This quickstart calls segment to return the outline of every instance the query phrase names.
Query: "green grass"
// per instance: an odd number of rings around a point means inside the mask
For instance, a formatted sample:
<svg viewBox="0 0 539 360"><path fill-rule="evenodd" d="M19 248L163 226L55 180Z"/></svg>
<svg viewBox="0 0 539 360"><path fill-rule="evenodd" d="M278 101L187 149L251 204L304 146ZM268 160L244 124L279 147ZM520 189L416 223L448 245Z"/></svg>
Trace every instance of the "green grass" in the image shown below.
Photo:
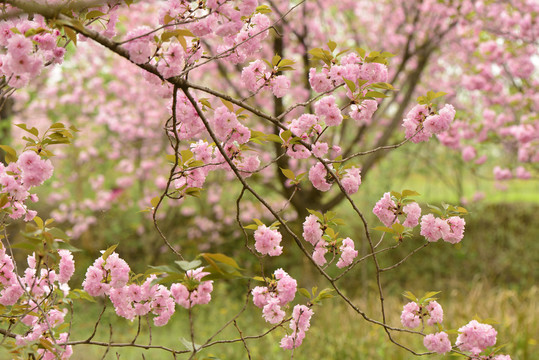
<svg viewBox="0 0 539 360"><path fill-rule="evenodd" d="M496 287L489 287L482 283L474 283L466 290L455 290L440 294L438 301L444 308L444 327L455 329L466 324L476 315L483 319L494 316L498 323L494 325L498 332L498 344L507 344L502 353L511 354L513 360L533 360L539 349L537 343L539 331L538 288L533 287L521 293ZM414 358L411 354L389 342L385 333L380 327L366 322L356 313L336 298L314 308L315 314L312 319L312 325L302 345L294 352L294 359L388 359L401 360ZM195 338L197 343L202 343L243 306L243 300L229 297L225 287L220 286L215 290L211 306L199 306L194 309ZM190 338L187 311L182 308L177 310L170 323L164 328L152 328L153 343L181 350L186 349L181 340ZM109 323L113 325L112 339L116 342L131 342L137 331L137 321L132 323L115 315L110 306L105 313L94 340L109 342ZM290 359L291 352L279 348L279 341L286 332L282 329L277 329L264 338L247 342L252 359L271 360ZM72 340L86 339L92 331L100 309L98 304L78 303L75 309ZM261 310L249 304L244 314L238 319L237 324L245 336L260 334L271 327L261 319ZM198 360L214 357L224 360L247 359L247 354L242 343L213 346L199 354ZM109 348L106 359L141 359L143 353L146 359L165 359L173 357L161 350L145 350L129 348ZM399 318L402 306L407 300L400 296L389 296L386 300L386 311L390 325L399 325ZM74 347L73 359L90 360L101 358L107 349L103 347L80 345ZM354 303L369 314L378 314L379 302L374 291L355 298ZM395 334L395 339L416 351L423 352L422 337L408 334ZM215 339L238 339L238 332L232 324ZM147 327L144 323L137 343L147 344L149 339ZM446 359L451 357L432 356L431 359ZM189 358L187 355L178 355L179 359ZM453 343L456 336L451 334Z"/></svg>

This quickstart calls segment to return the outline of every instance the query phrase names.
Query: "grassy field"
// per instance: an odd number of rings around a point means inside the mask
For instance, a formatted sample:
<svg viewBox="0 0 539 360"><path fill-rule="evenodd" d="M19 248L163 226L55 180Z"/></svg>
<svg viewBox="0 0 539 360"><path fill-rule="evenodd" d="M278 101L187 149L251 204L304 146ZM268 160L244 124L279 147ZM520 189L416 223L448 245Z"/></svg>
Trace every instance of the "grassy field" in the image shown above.
<svg viewBox="0 0 539 360"><path fill-rule="evenodd" d="M539 318L538 287L533 287L521 292L510 290L501 290L497 287L489 287L483 283L471 284L468 292L455 290L440 294L439 301L444 308L445 317L444 326L449 329L455 329L467 323L474 316L486 319L494 314L498 323L494 325L498 332L498 344L507 344L502 352L511 354L513 360L534 360L538 351ZM315 307L311 326L302 346L295 351L293 359L390 359L401 360L414 358L409 353L390 343L382 329L366 322L351 309L335 299L329 299L324 305ZM221 287L214 292L214 306L202 306L194 309L196 343L202 343L225 322L233 316L243 305L241 300L230 298L225 288ZM136 350L128 348L110 348L80 345L74 348L74 359L87 360L99 359L107 351L106 359L143 359L160 359L173 358L161 350ZM167 327L152 329L152 342L180 350L185 350L181 338L189 339L187 311L179 308ZM112 340L116 342L131 342L137 331L137 322L130 322L115 316L112 309L108 308L104 315L95 340L107 342L109 338L109 324L113 324ZM277 329L260 340L249 340L247 344L253 360L291 359L291 352L279 349L279 341L286 331ZM84 314L82 318L76 317L73 321L72 339L85 339L92 331L99 312L99 307L86 304L78 304L76 314ZM234 344L218 345L199 353L198 359L248 359L243 343L238 342ZM237 324L245 336L261 334L269 328L260 317L260 310L250 304L245 312L238 320ZM386 301L386 308L391 324L396 325L405 299L399 296L389 296ZM377 312L379 304L373 291L355 299L355 303L369 314ZM424 352L420 337L409 335L401 336L397 334L396 339L417 351ZM238 339L238 332L232 324L215 339ZM149 339L147 326L143 325L139 340L140 344L147 344ZM433 359L451 358L433 355Z"/></svg>

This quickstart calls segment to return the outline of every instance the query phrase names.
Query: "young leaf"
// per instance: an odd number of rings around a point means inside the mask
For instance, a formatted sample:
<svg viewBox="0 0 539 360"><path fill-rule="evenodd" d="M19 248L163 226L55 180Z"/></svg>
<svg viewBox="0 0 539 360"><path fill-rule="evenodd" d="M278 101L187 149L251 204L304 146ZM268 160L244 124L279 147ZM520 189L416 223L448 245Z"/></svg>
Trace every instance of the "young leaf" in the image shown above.
<svg viewBox="0 0 539 360"><path fill-rule="evenodd" d="M119 244L116 244L111 246L103 253L102 258L105 260L112 254L118 245Z"/></svg>
<svg viewBox="0 0 539 360"><path fill-rule="evenodd" d="M296 177L293 171L289 169L286 169L280 168L282 172L288 179L295 180Z"/></svg>

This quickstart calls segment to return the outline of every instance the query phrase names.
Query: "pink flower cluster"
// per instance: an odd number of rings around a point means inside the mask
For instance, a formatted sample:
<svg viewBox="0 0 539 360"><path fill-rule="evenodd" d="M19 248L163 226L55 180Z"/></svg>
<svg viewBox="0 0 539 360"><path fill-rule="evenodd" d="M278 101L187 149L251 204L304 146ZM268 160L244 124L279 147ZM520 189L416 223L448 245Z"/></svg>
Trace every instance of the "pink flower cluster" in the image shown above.
<svg viewBox="0 0 539 360"><path fill-rule="evenodd" d="M374 100L368 99L359 104L354 104L350 106L349 116L356 121L357 125L362 126L369 126L372 122L372 117L374 113L378 107L378 102Z"/></svg>
<svg viewBox="0 0 539 360"><path fill-rule="evenodd" d="M219 140L226 142L236 142L239 144L243 144L249 141L251 134L250 130L239 122L235 113L228 110L226 106L222 106L215 109L213 120L214 130Z"/></svg>
<svg viewBox="0 0 539 360"><path fill-rule="evenodd" d="M14 271L14 265L12 260L10 256L6 254L5 248L0 244L0 304L5 306L14 305L23 294L23 289L21 288L17 279L17 276Z"/></svg>
<svg viewBox="0 0 539 360"><path fill-rule="evenodd" d="M208 304L211 300L211 293L213 290L213 280L202 281L202 278L211 273L203 272L203 268L201 267L194 270L188 270L183 283L178 283L171 285L171 292L176 302L183 307L188 309L196 305L201 305Z"/></svg>
<svg viewBox="0 0 539 360"><path fill-rule="evenodd" d="M321 191L328 191L331 187L331 183L327 180L328 174L326 169L322 163L318 162L310 168L309 173L309 179L315 188ZM330 164L328 166L332 171L334 167Z"/></svg>
<svg viewBox="0 0 539 360"><path fill-rule="evenodd" d="M317 265L322 266L327 262L325 256L329 250L327 249L332 247L332 245L323 239L323 231L317 217L311 214L312 215L307 216L303 224L303 235L304 239L313 245L315 249L312 256L314 261ZM337 267L342 268L350 265L357 256L358 252L355 248L353 240L349 238L344 238L340 247L341 256L336 265Z"/></svg>
<svg viewBox="0 0 539 360"><path fill-rule="evenodd" d="M410 302L403 306L403 310L401 314L401 322L403 326L410 328L415 328L421 324L421 320L428 316L427 324L432 326L437 323L440 324L443 322L443 309L435 300L431 300L427 306L423 307L415 302Z"/></svg>
<svg viewBox="0 0 539 360"><path fill-rule="evenodd" d="M277 229L273 229L269 228L264 225L260 225L254 234L255 242L255 247L257 251L264 255L275 256L281 255L283 247L279 245L281 244L282 236Z"/></svg>
<svg viewBox="0 0 539 360"><path fill-rule="evenodd" d="M378 82L387 82L388 78L388 69L384 64L376 63L365 63L364 60L355 53L351 53L342 57L341 64L335 64L329 67L325 64L321 72L318 74L315 68L311 68L309 72L309 82L313 90L319 93L326 92L339 85L344 83L344 79L352 81L357 85L359 79L367 80L367 84Z"/></svg>
<svg viewBox="0 0 539 360"><path fill-rule="evenodd" d="M224 36L224 44L217 47L217 53L223 53L227 60L234 64L238 64L243 62L249 57L255 54L261 48L261 42L269 35L270 20L267 16L258 13L249 18L246 18L245 24L241 19L242 13L245 14L251 9L251 5L245 6L248 2L252 4L252 0L247 2L241 1L239 6L240 10L238 12L231 3L224 4L220 6L216 13L223 14L220 18L223 22L220 26L214 27L215 33L219 36ZM205 22L207 25L211 21L212 13ZM203 31L207 31L208 27Z"/></svg>
<svg viewBox="0 0 539 360"><path fill-rule="evenodd" d="M495 345L496 341L497 332L491 325L479 323L478 321L472 320L466 325L458 329L459 333L456 342L456 344L461 351L469 351L473 354L476 355L480 353L488 347Z"/></svg>
<svg viewBox="0 0 539 360"><path fill-rule="evenodd" d="M269 87L275 96L279 98L284 96L289 91L290 85L290 81L286 76L282 75L277 76L271 72L267 70L266 64L261 60L255 60L242 70L241 79L243 83L250 92L257 92L265 86Z"/></svg>
<svg viewBox="0 0 539 360"><path fill-rule="evenodd" d="M142 316L147 314L151 311L156 316L153 320L156 326L162 326L167 324L175 309L174 299L171 297L171 293L165 286L156 284L152 286L152 282L156 277L153 275L146 279L142 285L132 284L110 289L108 294L117 314L118 315L127 319L132 320L137 316Z"/></svg>
<svg viewBox="0 0 539 360"><path fill-rule="evenodd" d="M392 198L390 193L386 192L380 200L374 205L373 212L385 226L389 227L394 223L399 221L398 216L402 214L406 214L406 218L403 223L404 226L413 228L419 224L419 219L421 215L421 207L415 202L408 203L408 204L401 208L401 204L397 205Z"/></svg>
<svg viewBox="0 0 539 360"><path fill-rule="evenodd" d="M358 255L358 251L354 249L354 242L350 238L347 238L343 239L342 244L340 248L341 254L341 256L336 265L337 267L342 268L343 268L350 265L357 256Z"/></svg>
<svg viewBox="0 0 539 360"><path fill-rule="evenodd" d="M22 87L28 84L29 80L39 75L41 71L47 63L58 64L62 63L66 49L57 45L61 33L57 30L46 30L31 36L31 29L48 29L42 16L36 16L34 21L23 20L21 19L0 22L0 47L4 48L7 53L0 55L0 76L4 76L11 87L18 88Z"/></svg>
<svg viewBox="0 0 539 360"><path fill-rule="evenodd" d="M336 99L333 95L329 95L324 97L318 101L314 105L315 113L319 118L324 120L327 126L335 126L339 125L342 121L343 117L339 108L336 103Z"/></svg>
<svg viewBox="0 0 539 360"><path fill-rule="evenodd" d="M89 295L94 296L109 295L111 289L124 287L129 279L130 266L114 252L108 256L106 260L101 257L97 258L92 266L87 269L85 279L82 284L83 288Z"/></svg>
<svg viewBox="0 0 539 360"><path fill-rule="evenodd" d="M322 127L320 123L320 119L315 115L311 114L303 114L297 118L292 120L289 125L289 129L294 135L299 137L303 140L307 140L310 136L316 136L322 132ZM294 145L287 144L287 154L294 159L303 159L308 158L311 154L307 148L300 144L292 144ZM321 149L313 147L313 153L317 153L320 154Z"/></svg>
<svg viewBox="0 0 539 360"><path fill-rule="evenodd" d="M384 225L389 227L397 220L397 216L396 212L397 210L397 206L394 201L393 201L389 192L385 192L383 196L375 205L373 209L373 212Z"/></svg>
<svg viewBox="0 0 539 360"><path fill-rule="evenodd" d="M285 311L281 309L294 299L297 289L297 281L291 277L282 269L277 269L274 273L275 281L270 282L269 286L257 286L252 291L254 305L260 308L263 308L263 316L266 321L272 324L280 323L285 318Z"/></svg>
<svg viewBox="0 0 539 360"><path fill-rule="evenodd" d="M22 346L31 342L40 341L46 341L53 342L50 336L50 332L59 326L64 323L64 319L67 309L62 310L55 306L42 307L44 300L49 297L51 293L57 289L61 290L60 294L67 295L69 290L67 283L73 274L75 266L71 252L67 250L58 250L60 257L59 272L57 275L55 270L48 269L41 263L41 270L38 275L35 254L27 257L28 267L25 271L24 277L19 279L22 285L28 293L28 297L24 297L22 301L18 299L25 293L17 280L18 294L12 301L14 302L18 301L22 305L27 306L28 313L21 320L25 325L29 326L31 330L24 335L16 335L16 341L17 345ZM48 350L42 349L37 350L43 357L43 359L68 359L72 354L72 350L71 346L60 346L55 353ZM61 333L56 338L56 342L60 343L68 341L68 333ZM37 306L40 302L41 307Z"/></svg>
<svg viewBox="0 0 539 360"><path fill-rule="evenodd" d="M51 177L53 172L53 167L51 161L43 159L33 151L28 150L22 153L17 161L10 163L7 167L0 163L0 193L5 193L8 197L9 201L4 208L11 207L11 211L10 218L17 219L25 215L24 221L29 221L33 219L37 213L32 210L28 210L24 202L29 198L33 201L37 201L37 196L28 191L33 187L38 186Z"/></svg>
<svg viewBox="0 0 539 360"><path fill-rule="evenodd" d="M429 350L440 354L444 354L451 351L452 346L447 333L443 332L438 332L434 334L430 334L426 335L423 342L425 347Z"/></svg>
<svg viewBox="0 0 539 360"><path fill-rule="evenodd" d="M155 45L153 45L151 34L152 29L147 26L141 26L129 31L126 35L126 39L130 40L123 46L129 52L129 56L130 60L137 64L143 64L149 61L155 50Z"/></svg>
<svg viewBox="0 0 539 360"><path fill-rule="evenodd" d="M455 110L453 106L447 103L439 112L438 114L430 112L430 109L423 105L416 105L410 110L404 119L403 123L406 138L415 143L426 141L434 134L439 134L449 129L449 127L455 116Z"/></svg>
<svg viewBox="0 0 539 360"><path fill-rule="evenodd" d="M307 216L303 224L303 236L305 240L315 246L318 242L322 240L323 232L316 216L311 214L312 215Z"/></svg>
<svg viewBox="0 0 539 360"><path fill-rule="evenodd" d="M175 311L175 302L186 308L190 308L195 305L209 303L213 289L213 281L201 281L201 279L209 273L203 272L203 268L187 271L183 283L172 284L170 290L159 284L153 284L156 279L155 275L149 276L142 285L128 284L130 270L129 265L114 252L104 260L102 256L96 260L93 265L88 268L83 285L84 290L91 296L108 295L115 308L116 314L132 321L137 316L142 316L152 312L155 316L153 320L156 326L165 326Z"/></svg>
<svg viewBox="0 0 539 360"><path fill-rule="evenodd" d="M280 346L285 349L291 350L296 348L300 346L302 342L305 337L305 332L309 330L310 324L310 320L313 314L313 310L304 305L296 305L293 310L292 314L292 318L289 325L292 330L292 334L284 336L281 340Z"/></svg>
<svg viewBox="0 0 539 360"><path fill-rule="evenodd" d="M426 238L430 242L435 242L441 239L452 244L455 244L461 241L464 235L465 220L463 218L456 216L449 217L448 219L436 218L431 214L426 214L421 219L421 230L420 234Z"/></svg>
<svg viewBox="0 0 539 360"><path fill-rule="evenodd" d="M357 192L361 183L361 168L352 167L348 169L347 168L346 172L341 181L341 183L347 194L353 194Z"/></svg>

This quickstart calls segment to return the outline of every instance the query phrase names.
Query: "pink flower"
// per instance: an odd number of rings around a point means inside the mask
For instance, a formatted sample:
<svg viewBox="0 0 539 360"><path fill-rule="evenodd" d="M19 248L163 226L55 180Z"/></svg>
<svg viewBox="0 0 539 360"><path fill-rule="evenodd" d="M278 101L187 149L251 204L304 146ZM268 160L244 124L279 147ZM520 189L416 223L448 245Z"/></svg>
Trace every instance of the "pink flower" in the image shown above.
<svg viewBox="0 0 539 360"><path fill-rule="evenodd" d="M451 343L446 332L438 332L438 333L426 335L424 339L424 345L429 351L433 351L440 354L445 354L451 350Z"/></svg>
<svg viewBox="0 0 539 360"><path fill-rule="evenodd" d="M276 298L271 298L268 302L263 308L263 316L266 321L272 324L276 324L281 322L284 318L286 314L281 308L279 304L279 300Z"/></svg>
<svg viewBox="0 0 539 360"><path fill-rule="evenodd" d="M344 188L346 193L350 195L357 192L361 183L361 174L360 176L361 168L351 167L347 171L343 178L342 177L341 183Z"/></svg>
<svg viewBox="0 0 539 360"><path fill-rule="evenodd" d="M424 105L416 105L410 110L406 116L403 121L403 126L405 129L405 135L407 139L411 139L412 142L416 143L426 141L431 137L432 133L428 132L423 129L423 123L425 119L428 114L428 108Z"/></svg>
<svg viewBox="0 0 539 360"><path fill-rule="evenodd" d="M403 310L401 314L401 322L403 326L410 328L414 328L420 325L419 309L419 305L415 302L409 302L408 304L404 305Z"/></svg>
<svg viewBox="0 0 539 360"><path fill-rule="evenodd" d="M476 320L472 320L466 325L458 329L460 334L457 336L456 344L461 351L469 351L473 354L476 355L480 353L488 347L495 345L496 341L497 332L491 325L478 323Z"/></svg>
<svg viewBox="0 0 539 360"><path fill-rule="evenodd" d="M430 301L426 308L430 317L428 321L427 320L428 325L433 325L436 323L441 324L443 321L443 310L441 306L435 301L433 300L434 301Z"/></svg>
<svg viewBox="0 0 539 360"><path fill-rule="evenodd" d="M271 73L267 71L266 64L261 60L257 60L252 62L246 67L242 69L241 79L245 87L252 92L256 91L265 84L267 79L269 79Z"/></svg>
<svg viewBox="0 0 539 360"><path fill-rule="evenodd" d="M312 257L315 263L319 266L323 266L328 261L325 259L325 255L328 251L328 250L326 246L327 244L324 240L320 240L316 245Z"/></svg>
<svg viewBox="0 0 539 360"><path fill-rule="evenodd" d="M462 157L465 162L468 162L475 158L477 154L475 148L472 146L466 146L462 151Z"/></svg>
<svg viewBox="0 0 539 360"><path fill-rule="evenodd" d="M450 232L445 234L446 235L442 237L444 241L455 244L461 241L464 235L465 220L457 216L453 216L446 220L450 227Z"/></svg>
<svg viewBox="0 0 539 360"><path fill-rule="evenodd" d="M419 205L415 202L413 202L408 204L403 207L403 212L407 215L406 219L403 224L403 226L409 227L413 228L419 224L419 219L421 215L421 209Z"/></svg>
<svg viewBox="0 0 539 360"><path fill-rule="evenodd" d="M372 117L374 113L377 109L378 105L377 101L368 99L359 104L354 104L350 106L349 116L356 121L357 125L361 126L364 125L370 125L372 121Z"/></svg>
<svg viewBox="0 0 539 360"><path fill-rule="evenodd" d="M323 232L316 216L311 214L311 215L307 216L303 225L303 238L314 246L321 240L322 240Z"/></svg>
<svg viewBox="0 0 539 360"><path fill-rule="evenodd" d="M330 126L334 126L338 125L342 122L343 118L340 110L336 104L336 100L334 96L330 95L322 98L322 99L315 103L314 107L316 115L325 120L326 125Z"/></svg>
<svg viewBox="0 0 539 360"><path fill-rule="evenodd" d="M376 203L374 209L373 207L373 212L385 226L390 226L396 221L397 217L395 213L396 209L396 204L391 198L390 192L386 192L380 200Z"/></svg>
<svg viewBox="0 0 539 360"><path fill-rule="evenodd" d="M75 269L75 265L72 253L68 250L59 250L58 252L61 258L59 264L59 268L58 283L67 283L73 274Z"/></svg>
<svg viewBox="0 0 539 360"><path fill-rule="evenodd" d="M277 256L282 254L283 247L279 245L281 244L282 236L277 229L273 229L269 228L264 225L260 225L254 234L255 242L255 247L257 251L264 255Z"/></svg>
<svg viewBox="0 0 539 360"><path fill-rule="evenodd" d="M290 86L290 81L287 77L283 75L280 75L275 77L270 80L270 86L271 90L276 97L279 98L283 97L289 90Z"/></svg>
<svg viewBox="0 0 539 360"><path fill-rule="evenodd" d="M337 263L336 266L340 268L343 268L350 265L357 256L358 255L358 251L354 249L354 241L349 238L345 238L342 243L341 247L340 248L341 253L341 257Z"/></svg>
<svg viewBox="0 0 539 360"><path fill-rule="evenodd" d="M293 310L292 316L292 320L290 322L290 327L292 330L292 334L285 336L281 341L280 346L285 349L291 350L300 346L305 336L305 332L309 329L310 325L310 319L313 315L313 311L305 305L296 305Z"/></svg>
<svg viewBox="0 0 539 360"><path fill-rule="evenodd" d="M331 184L327 182L326 177L328 175L326 169L322 163L318 162L309 170L309 179L315 188L321 191L327 191L331 188ZM332 169L331 165L328 166Z"/></svg>

